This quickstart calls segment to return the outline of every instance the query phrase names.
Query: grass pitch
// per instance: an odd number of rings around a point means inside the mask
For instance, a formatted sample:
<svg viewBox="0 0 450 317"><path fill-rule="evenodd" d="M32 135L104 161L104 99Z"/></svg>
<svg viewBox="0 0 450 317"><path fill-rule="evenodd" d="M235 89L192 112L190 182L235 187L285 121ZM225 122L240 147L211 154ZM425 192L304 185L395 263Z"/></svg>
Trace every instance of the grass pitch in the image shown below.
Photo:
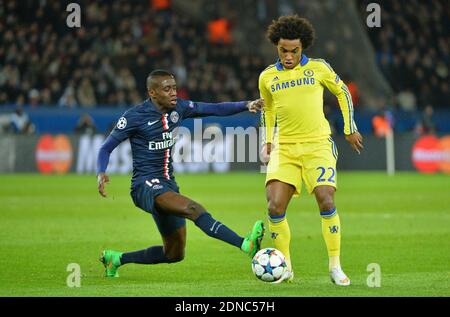
<svg viewBox="0 0 450 317"><path fill-rule="evenodd" d="M266 296L450 296L450 177L443 175L421 175L413 173L399 173L393 178L381 173L340 173L336 202L341 219L342 231L342 266L352 281L351 287L341 288L330 283L327 272L327 255L321 232L321 223L314 197L304 194L290 203L288 217L292 233L291 249L296 279L293 284L271 285L258 281L251 272L250 259L237 249L205 235L193 223L188 223L188 239L185 259L182 263L153 265L126 265L120 269L121 278L116 279L103 278L103 268L98 259L100 251L105 248L127 251L141 249L161 242L157 229L150 215L134 207L129 194L129 177L112 175L110 184L107 188L109 199L98 196L95 176L76 176L0 175L0 296ZM232 174L178 175L177 179L183 194L199 202L218 219L242 235L249 231L255 220L266 219L266 207L264 191L264 174L234 173ZM78 263L81 269L81 288L67 287L66 280L70 273L66 270L69 263ZM378 263L381 269L381 288L371 288L367 286L368 273L367 268L370 263ZM271 246L268 234L262 246Z"/></svg>

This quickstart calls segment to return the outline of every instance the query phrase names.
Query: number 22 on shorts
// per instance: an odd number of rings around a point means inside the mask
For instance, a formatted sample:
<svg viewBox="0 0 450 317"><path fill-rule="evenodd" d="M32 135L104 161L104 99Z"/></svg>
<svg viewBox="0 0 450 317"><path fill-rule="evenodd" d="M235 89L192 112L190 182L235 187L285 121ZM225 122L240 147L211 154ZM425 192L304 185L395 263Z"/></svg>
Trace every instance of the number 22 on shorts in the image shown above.
<svg viewBox="0 0 450 317"><path fill-rule="evenodd" d="M331 167L326 168L322 167L319 167L315 170L320 170L321 172L321 173L317 179L317 181L318 183L327 181L333 183L335 183L335 169ZM324 177L327 171L331 171L331 176L327 179Z"/></svg>

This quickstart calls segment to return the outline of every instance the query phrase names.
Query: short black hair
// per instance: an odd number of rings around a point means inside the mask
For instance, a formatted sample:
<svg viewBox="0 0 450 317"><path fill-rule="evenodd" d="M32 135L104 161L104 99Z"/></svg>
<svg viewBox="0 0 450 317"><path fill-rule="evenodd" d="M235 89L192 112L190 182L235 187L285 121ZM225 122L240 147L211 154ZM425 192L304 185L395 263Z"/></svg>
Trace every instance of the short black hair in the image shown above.
<svg viewBox="0 0 450 317"><path fill-rule="evenodd" d="M311 23L307 19L299 17L296 13L295 15L282 16L277 19L272 21L268 28L267 33L267 37L274 45L278 45L279 39L286 39L291 40L300 39L301 44L303 49L308 49L312 45L315 38L315 31Z"/></svg>
<svg viewBox="0 0 450 317"><path fill-rule="evenodd" d="M148 76L146 81L147 89L154 87L155 83L155 78L162 77L174 77L174 75L170 72L166 70L160 69L155 69L157 70L153 70Z"/></svg>

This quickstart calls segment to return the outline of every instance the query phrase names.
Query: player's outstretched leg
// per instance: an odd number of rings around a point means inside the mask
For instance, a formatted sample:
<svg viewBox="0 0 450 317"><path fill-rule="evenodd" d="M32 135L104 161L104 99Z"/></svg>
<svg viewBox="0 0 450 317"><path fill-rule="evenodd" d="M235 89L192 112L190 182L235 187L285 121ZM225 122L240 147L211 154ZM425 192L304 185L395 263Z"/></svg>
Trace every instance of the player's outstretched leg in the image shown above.
<svg viewBox="0 0 450 317"><path fill-rule="evenodd" d="M117 251L109 250L104 250L100 256L100 260L103 264L105 268L105 276L108 277L119 277L119 275L117 270L120 266L121 265L120 258L122 255L122 253Z"/></svg>
<svg viewBox="0 0 450 317"><path fill-rule="evenodd" d="M341 229L340 220L333 199L335 189L330 186L319 186L315 188L315 194L320 210L322 221L322 232L326 245L329 258L329 272L331 281L336 285L345 286L350 285L350 280L343 271L340 264L340 253Z"/></svg>
<svg viewBox="0 0 450 317"><path fill-rule="evenodd" d="M161 232L163 243L165 245L154 246L141 250L129 252L121 252L109 250L103 251L99 260L105 265L105 277L118 277L118 267L129 263L142 264L176 263L184 259L186 240L186 228L183 224L182 226L169 231Z"/></svg>
<svg viewBox="0 0 450 317"><path fill-rule="evenodd" d="M164 251L163 246L154 246L143 250L129 252L128 253L110 250L104 250L100 256L100 260L105 267L105 277L119 277L118 271L119 267L125 264L131 263L142 264L147 264L170 263L177 262L166 257Z"/></svg>
<svg viewBox="0 0 450 317"><path fill-rule="evenodd" d="M257 221L254 225L252 230L251 233L246 236L243 241L240 248L251 257L253 258L256 253L260 250L262 240L264 236L265 230L263 221Z"/></svg>
<svg viewBox="0 0 450 317"><path fill-rule="evenodd" d="M163 212L192 220L195 224L198 227L209 236L220 240L237 247L252 257L260 248L261 241L264 235L264 226L262 221L256 222L250 234L245 238L241 237L232 230L222 223L216 220L199 204L186 197L174 192L165 192L157 197L155 201L159 211Z"/></svg>

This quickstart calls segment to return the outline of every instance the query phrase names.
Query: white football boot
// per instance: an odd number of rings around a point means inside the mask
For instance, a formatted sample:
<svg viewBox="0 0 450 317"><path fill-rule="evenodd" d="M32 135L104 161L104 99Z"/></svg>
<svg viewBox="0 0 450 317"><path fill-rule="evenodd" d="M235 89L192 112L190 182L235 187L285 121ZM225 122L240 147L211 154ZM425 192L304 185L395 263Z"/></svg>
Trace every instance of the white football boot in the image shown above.
<svg viewBox="0 0 450 317"><path fill-rule="evenodd" d="M334 267L336 268L332 268L330 272L330 278L333 283L337 285L343 286L347 286L350 285L350 280L343 271L340 267Z"/></svg>
<svg viewBox="0 0 450 317"><path fill-rule="evenodd" d="M276 281L270 283L275 284L279 284L283 282L292 283L294 278L294 272L292 271L286 270L282 275L280 279Z"/></svg>

